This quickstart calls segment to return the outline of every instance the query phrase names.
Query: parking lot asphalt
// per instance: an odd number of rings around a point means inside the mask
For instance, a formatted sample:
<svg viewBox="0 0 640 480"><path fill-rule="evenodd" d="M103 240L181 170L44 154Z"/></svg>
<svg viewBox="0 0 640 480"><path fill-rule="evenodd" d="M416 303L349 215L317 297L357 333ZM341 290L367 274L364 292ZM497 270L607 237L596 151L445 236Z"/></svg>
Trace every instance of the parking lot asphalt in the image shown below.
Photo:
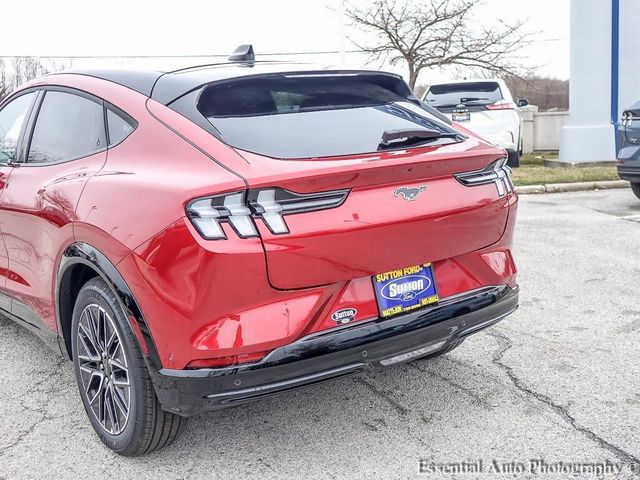
<svg viewBox="0 0 640 480"><path fill-rule="evenodd" d="M520 309L501 323L468 339L460 348L438 359L396 366L377 375L349 377L254 404L191 419L183 436L166 450L133 460L119 457L103 447L91 429L78 397L71 364L60 360L33 335L3 318L0 322L0 479L55 478L125 478L138 480L156 478L471 478L496 474L494 461L516 473L515 478L569 478L565 474L530 470L529 459L538 459L550 466L604 462L627 465L611 478L633 478L629 465L640 460L640 203L628 189L607 191L521 196L514 255L519 268ZM478 470L482 461L482 473L459 475L420 473L420 459L424 469L443 470L441 464L468 462L467 471ZM579 478L596 478L585 473Z"/></svg>

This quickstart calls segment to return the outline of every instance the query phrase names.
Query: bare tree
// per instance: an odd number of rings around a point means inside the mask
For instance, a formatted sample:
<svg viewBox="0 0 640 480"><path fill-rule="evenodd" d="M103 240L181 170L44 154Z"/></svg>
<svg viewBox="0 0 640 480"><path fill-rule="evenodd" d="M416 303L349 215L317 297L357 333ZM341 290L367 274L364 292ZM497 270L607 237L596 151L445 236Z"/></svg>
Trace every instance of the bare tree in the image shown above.
<svg viewBox="0 0 640 480"><path fill-rule="evenodd" d="M510 24L498 20L495 25L483 25L474 18L474 12L483 4L483 0L375 0L364 7L357 7L350 3L346 8L346 14L354 24L374 36L375 40L365 45L355 44L374 59L388 59L393 64L402 61L406 63L409 73L409 85L414 88L420 72L425 69L449 66L456 66L493 72L498 75L518 75L523 68L519 64L518 51L529 42L530 34L523 32L523 20Z"/></svg>
<svg viewBox="0 0 640 480"><path fill-rule="evenodd" d="M42 75L48 73L48 69L44 67L40 59L36 57L18 57L13 59L13 66L12 64L14 86L18 86L32 79Z"/></svg>
<svg viewBox="0 0 640 480"><path fill-rule="evenodd" d="M515 98L526 98L533 105L538 106L540 111L559 110L569 110L569 81L534 75L523 78L511 76L505 77L505 81L511 92Z"/></svg>
<svg viewBox="0 0 640 480"><path fill-rule="evenodd" d="M7 82L7 76L4 59L0 58L0 101L9 93L10 89Z"/></svg>
<svg viewBox="0 0 640 480"><path fill-rule="evenodd" d="M39 57L11 57L10 61L5 58L0 58L0 101L13 90L22 84L32 79L48 73L53 70L60 70L68 67L64 64L54 64L45 66Z"/></svg>

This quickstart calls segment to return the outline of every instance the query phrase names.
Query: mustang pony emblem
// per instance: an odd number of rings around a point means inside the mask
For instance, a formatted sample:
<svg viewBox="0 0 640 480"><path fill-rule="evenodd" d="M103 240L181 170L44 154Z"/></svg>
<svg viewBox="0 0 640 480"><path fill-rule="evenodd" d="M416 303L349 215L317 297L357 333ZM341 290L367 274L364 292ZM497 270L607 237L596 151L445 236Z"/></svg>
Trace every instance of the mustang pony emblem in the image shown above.
<svg viewBox="0 0 640 480"><path fill-rule="evenodd" d="M394 191L394 197L403 196L405 200L410 201L414 201L422 191L426 190L428 186L421 186L417 187L399 187Z"/></svg>

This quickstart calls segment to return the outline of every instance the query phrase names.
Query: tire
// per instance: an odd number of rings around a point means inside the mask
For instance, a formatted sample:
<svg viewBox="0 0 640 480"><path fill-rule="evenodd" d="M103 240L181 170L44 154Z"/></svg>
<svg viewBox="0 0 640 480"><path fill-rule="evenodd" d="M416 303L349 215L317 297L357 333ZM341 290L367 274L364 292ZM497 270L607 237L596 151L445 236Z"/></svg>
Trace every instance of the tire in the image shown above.
<svg viewBox="0 0 640 480"><path fill-rule="evenodd" d="M507 165L512 168L518 168L520 165L520 152L518 151L508 151L508 156Z"/></svg>
<svg viewBox="0 0 640 480"><path fill-rule="evenodd" d="M418 361L436 358L450 352L459 346L464 342L464 338L451 343L446 347L438 352L427 355L423 357L419 357L413 361Z"/></svg>
<svg viewBox="0 0 640 480"><path fill-rule="evenodd" d="M633 192L638 199L640 199L640 183L631 183L631 188Z"/></svg>
<svg viewBox="0 0 640 480"><path fill-rule="evenodd" d="M125 456L136 456L160 449L172 443L180 434L186 422L185 418L162 411L156 395L145 363L132 330L114 293L101 278L97 277L88 281L80 290L74 308L72 322L72 349L74 368L81 398L88 417L97 435L104 444L118 454Z"/></svg>

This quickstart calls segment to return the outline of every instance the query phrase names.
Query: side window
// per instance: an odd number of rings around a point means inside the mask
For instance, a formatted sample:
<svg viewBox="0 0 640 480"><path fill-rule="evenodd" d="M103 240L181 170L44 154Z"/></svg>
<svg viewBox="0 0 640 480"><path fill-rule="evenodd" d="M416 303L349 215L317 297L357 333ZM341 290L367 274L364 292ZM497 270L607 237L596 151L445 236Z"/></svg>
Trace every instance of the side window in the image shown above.
<svg viewBox="0 0 640 480"><path fill-rule="evenodd" d="M103 106L89 99L73 94L55 91L47 91L39 111L31 140L27 162L32 163L52 163L87 156L106 148L106 138Z"/></svg>
<svg viewBox="0 0 640 480"><path fill-rule="evenodd" d="M8 103L0 112L0 163L8 163L15 160L18 140L31 104L35 98L37 92L26 93Z"/></svg>
<svg viewBox="0 0 640 480"><path fill-rule="evenodd" d="M107 118L109 137L109 146L116 145L123 141L134 129L132 125L117 114L110 110L107 110Z"/></svg>

